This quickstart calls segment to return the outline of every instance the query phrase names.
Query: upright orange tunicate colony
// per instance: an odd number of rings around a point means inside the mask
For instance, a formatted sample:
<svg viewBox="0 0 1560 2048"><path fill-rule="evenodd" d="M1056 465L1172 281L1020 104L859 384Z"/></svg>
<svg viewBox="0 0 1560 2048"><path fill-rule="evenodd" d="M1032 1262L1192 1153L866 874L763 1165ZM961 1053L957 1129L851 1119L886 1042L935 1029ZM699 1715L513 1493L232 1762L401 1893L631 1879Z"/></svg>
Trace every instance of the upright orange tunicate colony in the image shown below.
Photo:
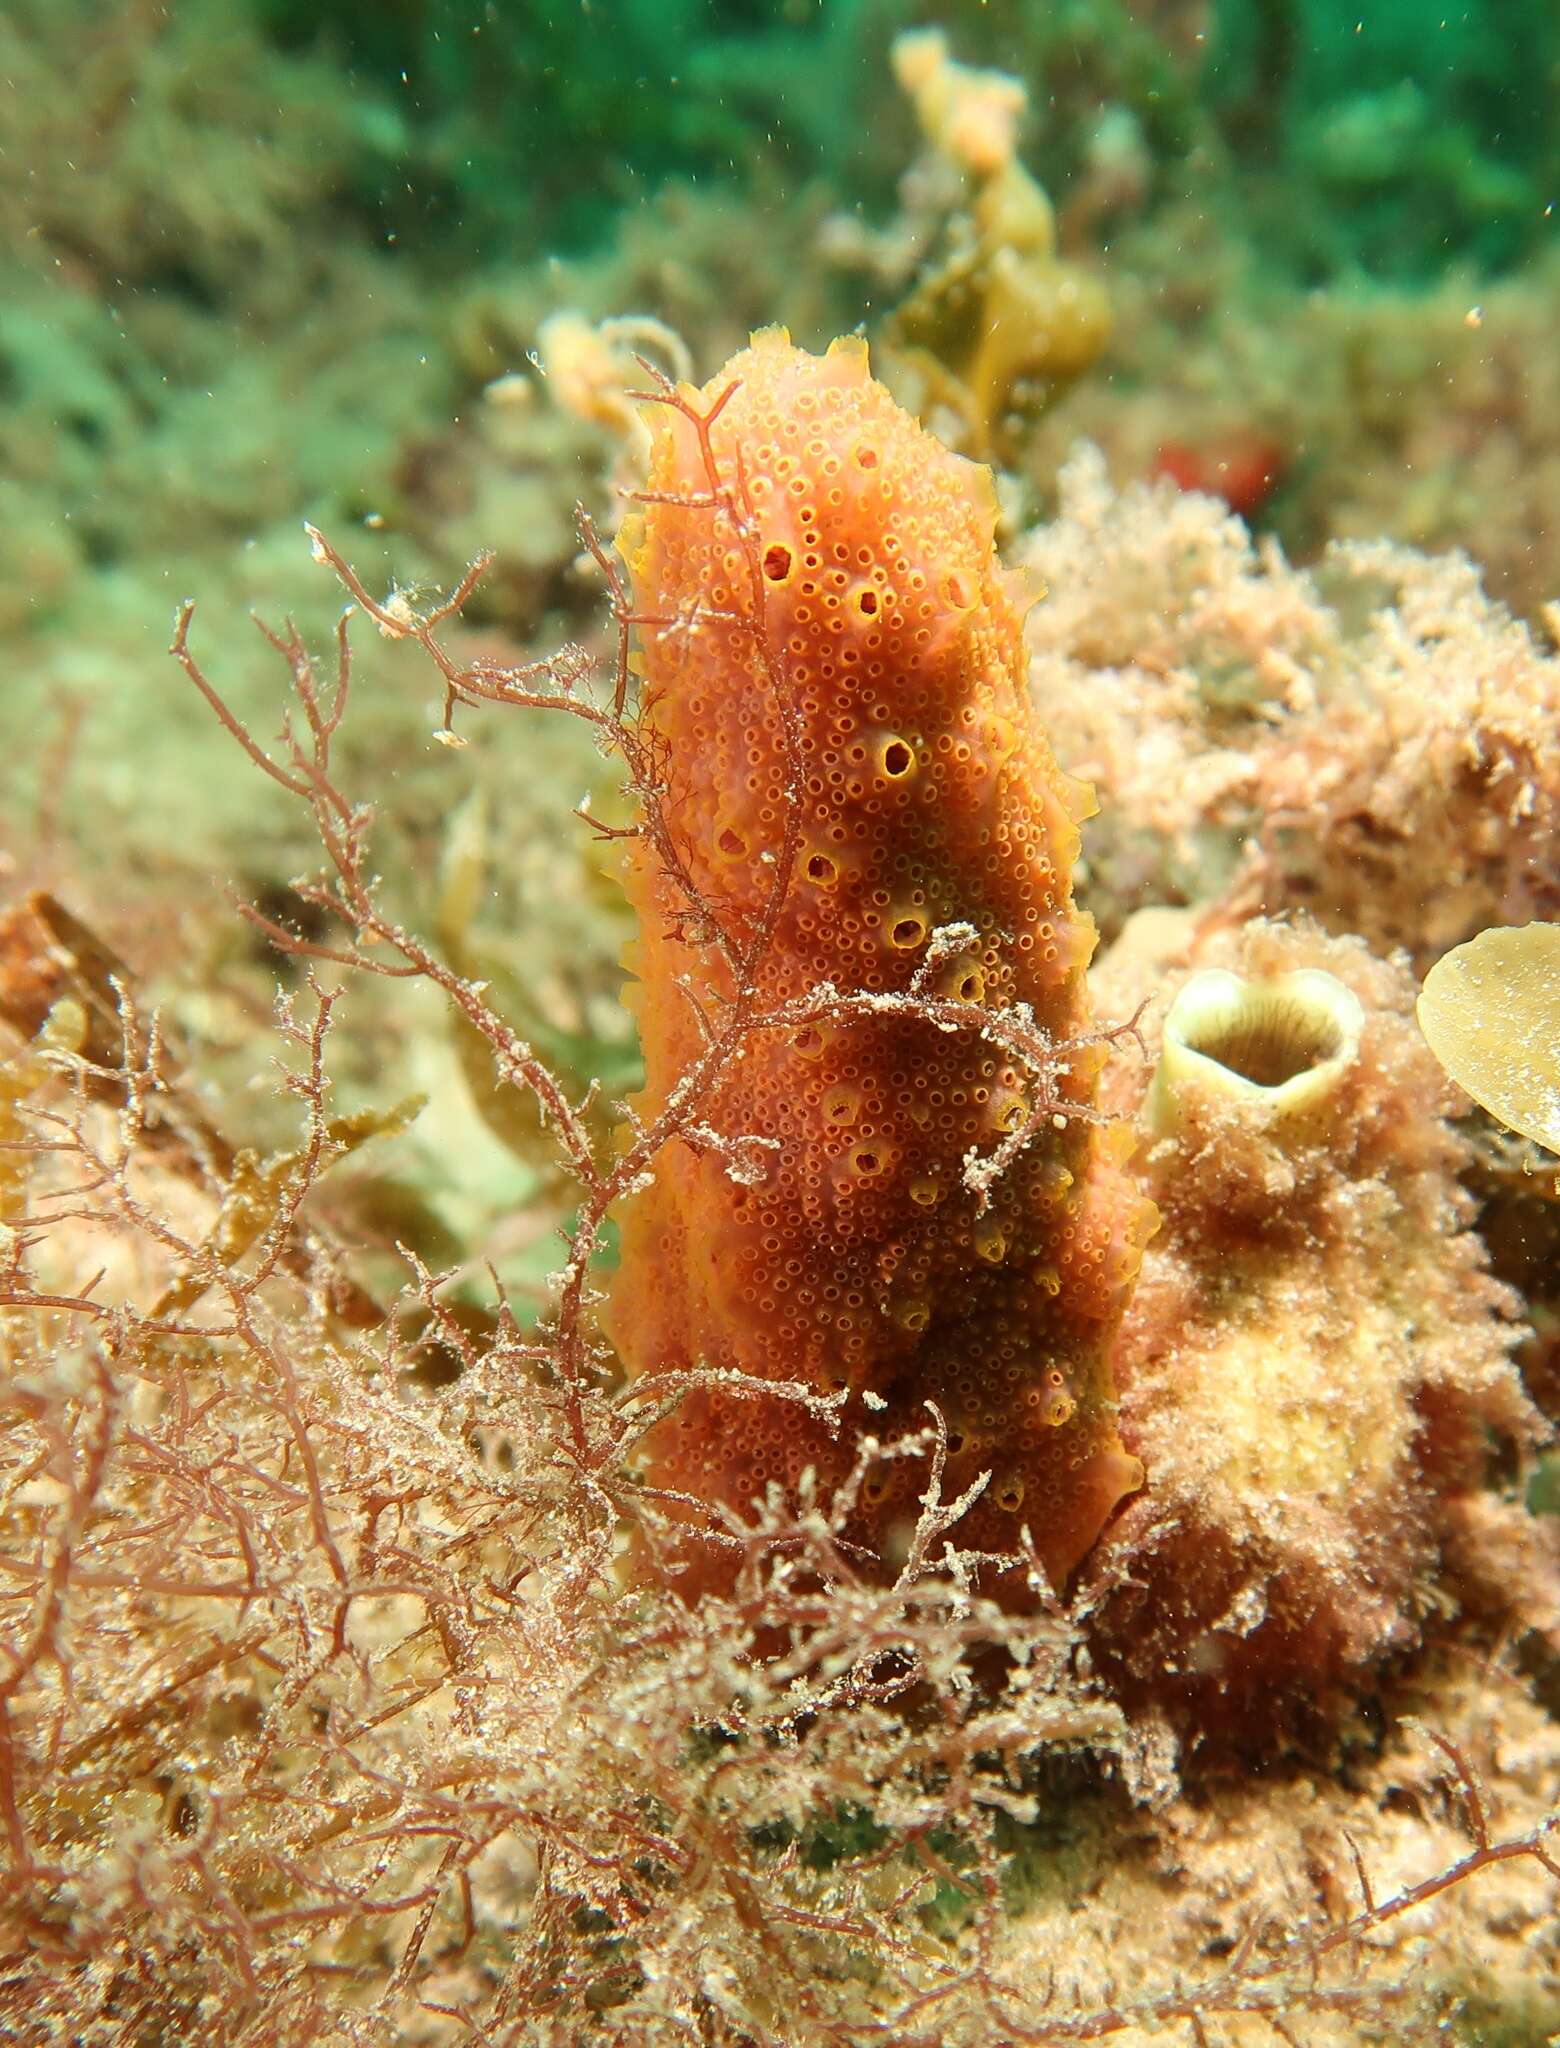
<svg viewBox="0 0 1560 2048"><path fill-rule="evenodd" d="M644 838L632 843L630 886L642 925L631 963L648 1075L638 1114L657 1118L740 999L757 1016L791 1006L786 1028L752 1028L697 1112L697 1130L669 1141L626 1213L608 1324L633 1375L716 1368L848 1394L836 1430L792 1400L697 1385L649 1439L649 1474L660 1486L745 1513L772 1481L793 1494L810 1466L824 1499L849 1473L866 1432L886 1442L927 1426L933 1401L948 1428L947 1497L991 1475L951 1539L963 1548L1013 1554L1026 1526L1051 1581L1060 1584L1143 1473L1117 1437L1107 1350L1153 1214L1122 1178L1117 1134L1085 1116L1102 1051L1089 1044L1064 1063L1049 1113L982 1200L965 1175L1032 1119L1036 1073L998 1026L1027 1004L1033 1039L1061 1044L1089 1034L1084 972L1096 935L1072 902L1071 875L1088 794L1059 771L1027 698L1019 593L994 552L995 499L987 472L949 453L870 378L865 343L846 339L816 358L765 332L688 405L704 416L731 385L702 446L692 417L660 406L646 503L621 534L639 625L644 724L664 762L663 812L682 879ZM929 1473L923 1456L874 1465L844 1531L877 1575L902 1561ZM728 1579L731 1552L690 1533L681 1585L694 1592ZM974 933L955 945L934 935L957 922ZM1016 1598L1023 1578L1008 1570L992 1582ZM715 921L689 915L689 882Z"/></svg>

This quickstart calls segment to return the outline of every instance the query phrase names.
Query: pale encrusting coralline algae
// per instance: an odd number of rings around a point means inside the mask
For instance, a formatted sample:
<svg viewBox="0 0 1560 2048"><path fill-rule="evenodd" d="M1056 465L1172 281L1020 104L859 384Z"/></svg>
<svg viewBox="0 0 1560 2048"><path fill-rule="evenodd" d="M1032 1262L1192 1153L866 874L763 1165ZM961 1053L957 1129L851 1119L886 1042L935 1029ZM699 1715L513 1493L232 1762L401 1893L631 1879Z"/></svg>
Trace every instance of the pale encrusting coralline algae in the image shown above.
<svg viewBox="0 0 1560 2048"><path fill-rule="evenodd" d="M1051 0L625 0L609 9L442 0L13 0L0 21L0 2032L21 2043L670 2048L979 2048L1001 2041L1506 2048L1560 2038L1560 1189L1553 1114L1560 1046L1560 360L1553 347L1560 24L1550 6Z"/></svg>

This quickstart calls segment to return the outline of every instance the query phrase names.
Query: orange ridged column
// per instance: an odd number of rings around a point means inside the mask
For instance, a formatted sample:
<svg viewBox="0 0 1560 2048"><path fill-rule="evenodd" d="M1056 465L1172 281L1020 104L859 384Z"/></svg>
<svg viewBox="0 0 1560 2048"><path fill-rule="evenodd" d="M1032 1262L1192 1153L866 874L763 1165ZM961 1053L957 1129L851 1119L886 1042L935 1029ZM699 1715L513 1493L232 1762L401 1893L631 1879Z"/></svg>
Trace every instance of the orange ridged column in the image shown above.
<svg viewBox="0 0 1560 2048"><path fill-rule="evenodd" d="M1100 1045L1071 1053L1044 1101L1029 1048L1089 1037L1084 972L1096 934L1072 903L1071 877L1088 793L1059 772L1027 696L1021 601L994 551L995 502L989 474L948 452L870 378L865 343L837 341L821 360L765 332L682 410L659 407L647 503L620 536L638 618L645 735L662 758L664 843L633 842L629 885L642 925L631 963L648 1074L636 1112L652 1124L733 1016L791 1015L787 1028L754 1024L681 1135L663 1145L653 1183L627 1205L608 1327L634 1376L714 1368L848 1394L837 1432L790 1400L697 1387L648 1439L648 1470L656 1484L743 1511L775 1480L792 1495L811 1466L825 1495L849 1473L861 1441L925 1428L933 1401L948 1426L947 1496L989 1473L984 1493L952 1534L959 1547L1014 1553L1025 1526L1052 1581L1063 1581L1143 1471L1117 1440L1108 1350L1153 1215L1121 1178L1119 1134L1089 1118ZM928 1476L925 1458L878 1464L867 1477L844 1533L878 1574L902 1560ZM730 1553L690 1535L688 1590L724 1583ZM982 1200L965 1171L1023 1130L1031 1133ZM933 938L953 923L973 928L956 946Z"/></svg>

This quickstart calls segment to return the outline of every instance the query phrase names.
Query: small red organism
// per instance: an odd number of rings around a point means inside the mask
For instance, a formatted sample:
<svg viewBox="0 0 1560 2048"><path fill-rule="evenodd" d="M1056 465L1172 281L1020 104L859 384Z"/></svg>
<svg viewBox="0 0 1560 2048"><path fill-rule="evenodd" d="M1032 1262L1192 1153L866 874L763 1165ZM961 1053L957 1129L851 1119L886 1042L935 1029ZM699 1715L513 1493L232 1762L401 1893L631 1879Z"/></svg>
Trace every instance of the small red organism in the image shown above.
<svg viewBox="0 0 1560 2048"><path fill-rule="evenodd" d="M1249 519L1262 510L1281 482L1288 464L1284 446L1274 437L1253 429L1244 429L1198 442L1171 440L1160 445L1149 468L1149 477L1169 479L1181 489L1221 498L1238 516Z"/></svg>
<svg viewBox="0 0 1560 2048"><path fill-rule="evenodd" d="M929 1401L947 1423L946 1494L985 1482L955 1534L960 1546L1014 1556L1026 1527L1053 1583L1069 1574L1143 1470L1119 1443L1107 1353L1153 1214L1120 1176L1121 1139L1091 1109L1103 1045L1091 1029L1083 976L1096 936L1071 899L1085 789L1059 772L1027 696L1020 593L994 553L995 498L987 472L950 454L870 378L865 344L846 339L817 359L768 331L706 388L659 407L649 490L620 537L639 625L644 731L664 761L665 843L632 842L629 885L642 925L632 961L648 1079L636 1112L647 1127L675 1110L737 1016L742 1037L626 1212L608 1324L634 1376L728 1371L844 1397L839 1429L783 1397L697 1385L649 1439L650 1477L689 1502L743 1512L773 1482L795 1495L810 1467L825 1495L846 1480L865 1434L888 1440L927 1427ZM901 1561L926 1483L925 1462L900 1458L868 1471L844 1535L880 1571ZM685 1590L720 1584L728 1569L712 1543L689 1541Z"/></svg>

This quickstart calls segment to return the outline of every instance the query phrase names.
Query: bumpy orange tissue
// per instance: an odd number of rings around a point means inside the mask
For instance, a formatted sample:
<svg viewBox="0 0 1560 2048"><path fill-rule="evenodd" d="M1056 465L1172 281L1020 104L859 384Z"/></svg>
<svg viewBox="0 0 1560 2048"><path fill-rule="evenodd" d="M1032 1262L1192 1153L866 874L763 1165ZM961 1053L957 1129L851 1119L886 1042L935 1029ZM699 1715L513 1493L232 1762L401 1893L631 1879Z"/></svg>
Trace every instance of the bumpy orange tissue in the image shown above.
<svg viewBox="0 0 1560 2048"><path fill-rule="evenodd" d="M644 717L664 756L664 809L677 861L740 953L785 862L788 807L802 827L780 909L756 970L755 1007L770 1013L830 984L840 998L788 1029L756 1029L698 1112L699 1133L670 1140L626 1214L608 1324L634 1376L721 1370L848 1395L836 1429L789 1399L701 1384L650 1436L647 1469L657 1485L745 1516L773 1482L794 1498L809 1467L826 1503L870 1433L885 1442L927 1427L933 1402L948 1427L947 1498L990 1474L952 1538L962 1548L1014 1555L1026 1526L1049 1578L1060 1584L1143 1473L1118 1438L1107 1351L1153 1215L1122 1179L1116 1132L1078 1114L1049 1115L981 1202L965 1174L1030 1117L1032 1081L981 1026L1027 1004L1035 1032L1059 1044L1088 1036L1084 973L1096 934L1072 903L1071 876L1089 793L1059 772L1025 691L1021 595L996 558L991 479L935 441L870 378L865 343L847 339L818 359L765 332L689 404L702 414L734 383L708 434L716 473L749 531L718 505L692 420L658 408L649 496L620 536L638 614ZM641 839L630 854L630 886L641 920L634 993L648 1070L639 1116L657 1118L694 1065L737 994L733 972L659 853ZM877 1576L902 1562L928 1481L925 1457L875 1463L844 1526L845 1546ZM729 1581L732 1551L698 1532L691 1510L681 1585L694 1592ZM1102 1052L1093 1044L1073 1055L1058 1084L1061 1108L1088 1109ZM960 1021L949 1029L909 1006L860 1000L909 994L918 985ZM1010 1566L987 1577L1006 1598L1021 1598L1022 1574ZM946 952L933 934L958 922L975 935ZM784 699L795 718L789 783Z"/></svg>

